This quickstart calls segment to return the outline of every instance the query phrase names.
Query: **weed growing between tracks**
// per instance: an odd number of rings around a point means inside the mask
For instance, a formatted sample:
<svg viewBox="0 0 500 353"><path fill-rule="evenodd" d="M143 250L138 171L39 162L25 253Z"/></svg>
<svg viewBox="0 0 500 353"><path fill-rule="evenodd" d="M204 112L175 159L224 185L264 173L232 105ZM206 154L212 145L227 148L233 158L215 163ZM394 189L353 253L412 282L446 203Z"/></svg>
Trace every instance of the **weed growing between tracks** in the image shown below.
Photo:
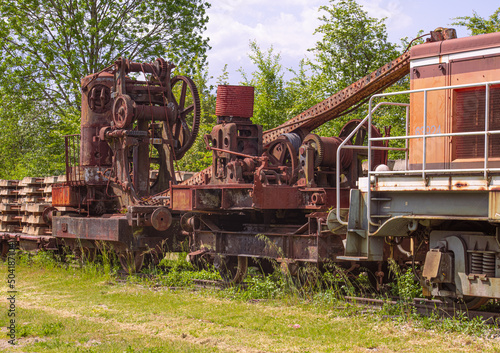
<svg viewBox="0 0 500 353"><path fill-rule="evenodd" d="M360 280L333 265L320 272L313 269L299 276L284 275L280 270L264 277L257 268L252 268L244 286L234 286L222 289L195 289L194 279L216 280L220 278L217 272L209 266L199 271L181 257L165 260L158 267L145 269L142 274L125 277L119 274L116 259L107 262L98 256L95 262L82 262L69 256L64 263L54 254L41 252L34 256L20 253L19 272L21 297L19 301L21 322L18 328L22 351L100 352L243 351L291 351L302 352L379 350L384 351L401 351L411 346L410 351L497 351L500 340L485 338L494 332L480 319L424 317L404 310L412 295L405 298L406 303L386 307L381 310L359 307L347 301L345 297L361 295L377 297L370 285L371 275L367 269L360 269ZM405 270L401 279L384 294L417 293ZM5 328L6 317L0 323ZM0 345L0 351L9 350Z"/></svg>

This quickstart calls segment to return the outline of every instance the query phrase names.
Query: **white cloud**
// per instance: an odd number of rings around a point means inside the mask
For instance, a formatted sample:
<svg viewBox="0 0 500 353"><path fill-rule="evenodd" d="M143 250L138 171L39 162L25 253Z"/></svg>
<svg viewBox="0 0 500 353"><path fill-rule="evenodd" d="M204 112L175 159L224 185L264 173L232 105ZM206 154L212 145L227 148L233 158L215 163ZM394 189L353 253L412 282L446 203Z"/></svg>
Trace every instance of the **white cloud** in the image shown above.
<svg viewBox="0 0 500 353"><path fill-rule="evenodd" d="M250 64L249 55L249 42L255 40L262 50L266 50L272 46L276 53L281 53L283 66L297 66L299 62L307 53L307 49L313 47L316 40L312 34L318 25L318 7L325 1L317 0L289 0L277 2L272 2L268 0L219 0L212 2L212 6L208 12L210 18L207 28L206 34L210 39L211 50L209 54L209 64L212 75L216 76L220 75L222 69L227 63L229 74L233 73L243 66L247 74L254 69Z"/></svg>
<svg viewBox="0 0 500 353"><path fill-rule="evenodd" d="M394 0L390 1L384 0L362 0L358 2L363 6L363 9L367 12L369 16L380 19L385 18L388 34L389 34L392 41L399 40L397 33L405 32L413 26L413 17L409 15L408 8L409 8L408 4L404 9L399 0Z"/></svg>
<svg viewBox="0 0 500 353"><path fill-rule="evenodd" d="M275 53L281 53L283 67L296 68L302 58L309 54L307 49L314 47L318 38L313 36L313 32L320 25L318 7L330 3L326 0L211 0L212 7L208 10L209 21L205 35L210 38L211 50L208 54L210 74L216 77L220 75L225 64L227 64L231 82L237 84L241 77L236 71L242 66L247 73L251 73L254 69L249 58L249 42L255 40L263 51L273 46ZM429 31L439 26L448 26L453 17L471 14L473 6L483 17L492 13L498 6L490 2L479 2L473 3L463 0L457 0L452 8L444 2L437 2L429 0L416 1L400 0L357 0L370 17L385 18L389 40L397 44L402 37L414 37L420 29Z"/></svg>

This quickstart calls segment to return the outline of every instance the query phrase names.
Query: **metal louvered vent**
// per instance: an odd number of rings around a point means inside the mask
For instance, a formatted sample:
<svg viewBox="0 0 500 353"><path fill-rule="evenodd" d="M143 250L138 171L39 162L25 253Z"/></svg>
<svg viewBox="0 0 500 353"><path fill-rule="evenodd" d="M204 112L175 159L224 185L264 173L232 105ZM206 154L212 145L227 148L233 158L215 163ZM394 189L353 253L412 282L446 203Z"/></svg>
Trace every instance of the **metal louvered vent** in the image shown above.
<svg viewBox="0 0 500 353"><path fill-rule="evenodd" d="M471 89L455 90L455 103L454 132L471 132L475 131L480 132L485 130L485 87ZM458 136L454 138L455 159L461 159L484 158L484 136ZM489 130L500 130L500 86L491 86L490 91L489 114ZM496 157L500 157L500 135L489 135L488 158Z"/></svg>

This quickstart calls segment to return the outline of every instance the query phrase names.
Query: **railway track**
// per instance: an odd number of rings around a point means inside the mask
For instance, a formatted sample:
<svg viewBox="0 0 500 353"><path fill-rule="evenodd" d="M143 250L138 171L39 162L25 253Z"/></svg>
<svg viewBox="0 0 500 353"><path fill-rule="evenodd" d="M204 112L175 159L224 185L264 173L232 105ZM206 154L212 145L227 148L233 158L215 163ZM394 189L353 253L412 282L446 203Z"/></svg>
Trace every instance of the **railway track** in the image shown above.
<svg viewBox="0 0 500 353"><path fill-rule="evenodd" d="M423 316L428 316L437 315L443 318L462 317L464 316L470 320L477 318L481 318L487 323L495 326L500 327L500 311L495 312L491 311L467 310L458 306L434 299L418 298L414 298L412 302L404 301L398 298L385 299L345 296L344 298L346 303L360 307L368 308L376 310L381 310L385 307L390 306L398 307L398 309L407 313L417 313ZM192 282L195 289L205 289L209 288L222 290L231 287L247 288L247 283L243 282L239 284L227 283L221 280L211 280L193 279ZM187 287L182 287L162 285L157 282L152 286L155 288L163 288L171 290L185 289ZM124 272L119 272L117 282L125 284L128 280L128 274ZM133 276L154 280L156 276L140 273Z"/></svg>
<svg viewBox="0 0 500 353"><path fill-rule="evenodd" d="M399 300L376 299L360 297L345 297L346 301L354 305L381 309L385 306L389 305L402 307L405 306L408 311L415 312L424 316L429 316L437 314L441 317L456 317L463 315L471 320L475 318L481 318L488 323L500 327L500 312L481 311L464 309L458 306L451 305L440 300L434 300L423 298L414 298L412 302L406 302Z"/></svg>

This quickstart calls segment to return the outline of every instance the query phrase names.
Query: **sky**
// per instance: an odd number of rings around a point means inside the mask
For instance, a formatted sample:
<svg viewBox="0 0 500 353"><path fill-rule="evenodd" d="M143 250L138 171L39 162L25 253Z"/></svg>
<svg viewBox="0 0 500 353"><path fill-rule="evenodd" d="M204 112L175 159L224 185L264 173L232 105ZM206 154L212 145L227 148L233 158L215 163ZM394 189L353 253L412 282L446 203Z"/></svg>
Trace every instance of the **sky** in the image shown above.
<svg viewBox="0 0 500 353"><path fill-rule="evenodd" d="M254 40L264 52L272 46L273 52L281 54L281 63L285 72L287 68L297 69L301 59L312 55L307 50L314 47L319 37L312 34L320 24L318 18L321 14L318 10L320 6L329 4L329 0L211 0L212 7L208 10L209 21L205 34L209 39L211 49L208 53L209 74L214 78L210 82L215 85L226 64L230 84L239 84L243 79L238 70L242 69L249 76L256 69L249 58L249 43ZM456 27L458 38L470 35L464 27L451 26L454 18L461 16L472 16L474 11L481 17L488 18L500 5L497 0L457 0L453 1L405 0L357 0L370 17L385 18L389 41L399 44L404 37L415 38L420 29L426 33L438 27Z"/></svg>

